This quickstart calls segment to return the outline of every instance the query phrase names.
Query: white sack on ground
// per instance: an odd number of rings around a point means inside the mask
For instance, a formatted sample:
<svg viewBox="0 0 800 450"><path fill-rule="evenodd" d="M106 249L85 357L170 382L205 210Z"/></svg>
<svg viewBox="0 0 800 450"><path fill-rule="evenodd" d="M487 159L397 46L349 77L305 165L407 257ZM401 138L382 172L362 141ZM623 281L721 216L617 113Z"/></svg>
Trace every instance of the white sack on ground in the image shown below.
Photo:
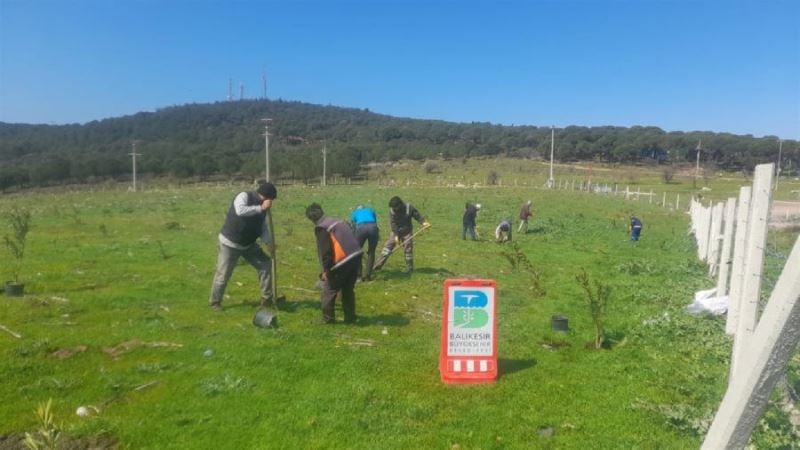
<svg viewBox="0 0 800 450"><path fill-rule="evenodd" d="M728 296L716 297L712 296L716 293L716 287L708 290L697 291L693 302L686 307L686 311L691 314L695 314L710 313L716 315L720 315L727 312L729 300Z"/></svg>

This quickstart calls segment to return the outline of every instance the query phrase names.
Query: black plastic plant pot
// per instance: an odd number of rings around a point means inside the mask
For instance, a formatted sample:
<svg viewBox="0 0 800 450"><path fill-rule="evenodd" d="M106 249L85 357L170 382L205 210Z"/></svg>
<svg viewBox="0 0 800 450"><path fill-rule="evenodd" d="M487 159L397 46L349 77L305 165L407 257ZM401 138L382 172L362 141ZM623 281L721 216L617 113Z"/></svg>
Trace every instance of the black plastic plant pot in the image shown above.
<svg viewBox="0 0 800 450"><path fill-rule="evenodd" d="M24 284L11 281L7 281L5 285L5 289L4 291L6 296L15 297L22 297L24 294Z"/></svg>
<svg viewBox="0 0 800 450"><path fill-rule="evenodd" d="M568 331L568 318L565 316L559 315L555 315L551 317L551 326L552 330L565 332Z"/></svg>

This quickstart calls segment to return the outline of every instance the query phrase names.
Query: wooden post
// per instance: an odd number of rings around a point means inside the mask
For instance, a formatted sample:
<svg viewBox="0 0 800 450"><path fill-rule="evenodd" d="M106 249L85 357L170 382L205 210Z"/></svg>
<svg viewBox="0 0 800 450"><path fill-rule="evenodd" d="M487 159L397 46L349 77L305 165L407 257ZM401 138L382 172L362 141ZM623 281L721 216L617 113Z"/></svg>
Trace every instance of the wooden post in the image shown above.
<svg viewBox="0 0 800 450"><path fill-rule="evenodd" d="M744 265L738 319L736 333L734 337L734 351L732 359L732 367L735 374L745 348L743 342L751 337L755 330L758 319L758 308L762 277L764 250L766 245L767 231L774 164L762 164L755 167L751 211L746 242L746 257Z"/></svg>
<svg viewBox="0 0 800 450"><path fill-rule="evenodd" d="M746 245L747 233L749 222L750 207L752 192L751 186L740 187L740 190L737 209L735 234L733 248L733 258L731 268L729 294L729 305L726 322L726 333L733 336L737 330L743 278L743 272L747 246Z"/></svg>
<svg viewBox="0 0 800 450"><path fill-rule="evenodd" d="M662 196L662 208L665 208L666 206L666 192L664 192Z"/></svg>
<svg viewBox="0 0 800 450"><path fill-rule="evenodd" d="M680 195L678 192L676 199L676 205L675 209L678 210L680 210Z"/></svg>
<svg viewBox="0 0 800 450"><path fill-rule="evenodd" d="M722 249L720 254L719 263L718 279L716 291L716 296L721 297L727 295L728 283L728 277L730 273L731 263L731 253L733 237L733 233L735 225L736 198L729 198L726 203L725 207L724 224L724 229L722 237Z"/></svg>
<svg viewBox="0 0 800 450"><path fill-rule="evenodd" d="M764 411L774 388L785 372L786 367L800 340L800 256L800 238L798 238L783 270L770 296L768 303L753 335L745 342L741 365L741 372L737 372L730 382L725 395L702 445L703 450L722 449L743 449L747 445L753 430Z"/></svg>

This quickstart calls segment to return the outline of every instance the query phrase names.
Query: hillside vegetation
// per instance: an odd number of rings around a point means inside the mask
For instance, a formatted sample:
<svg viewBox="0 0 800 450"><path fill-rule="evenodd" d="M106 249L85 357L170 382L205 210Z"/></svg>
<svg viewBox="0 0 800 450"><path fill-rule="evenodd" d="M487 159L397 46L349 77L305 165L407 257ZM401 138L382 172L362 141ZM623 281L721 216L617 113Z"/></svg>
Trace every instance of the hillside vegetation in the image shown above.
<svg viewBox="0 0 800 450"><path fill-rule="evenodd" d="M130 175L132 142L137 139L138 165L140 175L169 175L180 178L215 175L255 177L263 173L264 143L262 118L271 117L270 142L272 172L279 178L304 179L318 177L322 170L320 152L324 145L328 150L328 173L348 176L356 174L365 163L401 159L456 158L492 155L531 158L549 156L552 130L548 127L495 125L487 123L458 123L390 117L365 110L274 100L245 100L207 104L189 104L78 125L35 125L0 123L0 189L125 178ZM613 163L635 163L670 164L695 161L697 145L701 142L701 160L704 165L732 170L749 170L755 163L777 160L778 146L776 137L759 138L712 132L667 132L655 127L570 127L555 129L555 154L559 161L593 161ZM785 141L783 147L783 174L793 174L800 165L800 149L795 141Z"/></svg>

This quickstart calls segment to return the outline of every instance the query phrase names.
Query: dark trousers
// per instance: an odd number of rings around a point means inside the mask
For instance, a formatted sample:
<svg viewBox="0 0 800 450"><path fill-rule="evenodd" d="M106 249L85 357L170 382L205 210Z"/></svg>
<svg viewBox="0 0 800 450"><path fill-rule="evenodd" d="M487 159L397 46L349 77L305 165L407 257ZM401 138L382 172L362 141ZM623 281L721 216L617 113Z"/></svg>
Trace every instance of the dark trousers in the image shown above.
<svg viewBox="0 0 800 450"><path fill-rule="evenodd" d="M469 232L472 240L476 240L475 229L475 225L473 224L463 224L462 235L462 240L466 239L466 233Z"/></svg>
<svg viewBox="0 0 800 450"><path fill-rule="evenodd" d="M355 307L355 293L354 288L361 263L361 254L346 263L334 271L330 272L328 281L324 282L321 294L321 309L324 322L331 323L335 322L335 300L338 293L341 292L341 302L344 315L344 323L350 323L355 322L356 318Z"/></svg>
<svg viewBox="0 0 800 450"><path fill-rule="evenodd" d="M638 241L641 231L641 227L633 227L631 230L630 240L634 241Z"/></svg>
<svg viewBox="0 0 800 450"><path fill-rule="evenodd" d="M364 275L364 279L369 279L372 273L375 257L375 253L379 238L379 230L377 224L371 223L358 225L355 234L355 236L362 249L365 242L369 243L368 244L366 266L366 271ZM359 276L361 273L361 265L359 265Z"/></svg>

